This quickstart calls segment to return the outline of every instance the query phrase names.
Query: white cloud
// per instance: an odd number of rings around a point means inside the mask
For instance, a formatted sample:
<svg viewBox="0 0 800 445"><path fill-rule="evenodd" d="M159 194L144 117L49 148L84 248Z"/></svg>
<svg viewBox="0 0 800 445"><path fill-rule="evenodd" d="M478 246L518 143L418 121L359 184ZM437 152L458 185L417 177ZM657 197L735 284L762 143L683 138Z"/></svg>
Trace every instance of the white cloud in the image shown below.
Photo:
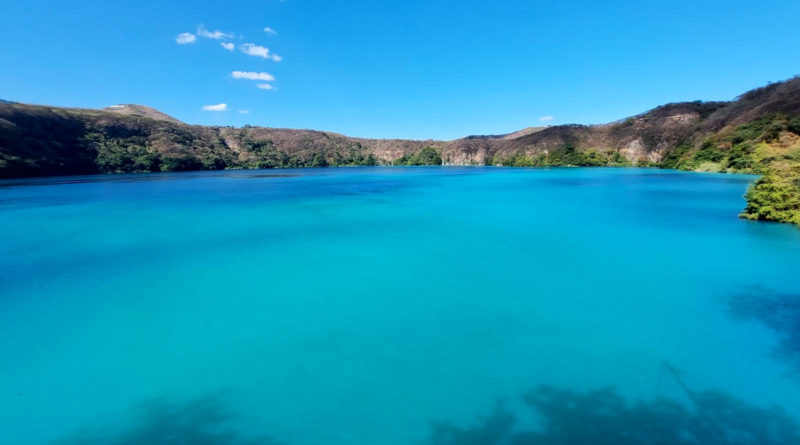
<svg viewBox="0 0 800 445"><path fill-rule="evenodd" d="M225 33L219 30L209 31L202 25L199 25L197 32L197 36L213 39L219 40L225 38L231 38L235 36L229 33Z"/></svg>
<svg viewBox="0 0 800 445"><path fill-rule="evenodd" d="M265 58L269 58L269 49L265 47L256 45L252 43L244 43L240 48L243 53L250 55Z"/></svg>
<svg viewBox="0 0 800 445"><path fill-rule="evenodd" d="M234 49L234 44L229 42L220 42L220 45L225 49L229 51L233 51Z"/></svg>
<svg viewBox="0 0 800 445"><path fill-rule="evenodd" d="M240 46L240 50L244 53L252 56L259 57L267 59L271 59L277 62L281 61L282 59L279 55L271 54L268 48L250 43L246 43Z"/></svg>
<svg viewBox="0 0 800 445"><path fill-rule="evenodd" d="M221 104L211 105L204 105L201 110L208 111L226 111L228 105L225 103L219 103Z"/></svg>
<svg viewBox="0 0 800 445"><path fill-rule="evenodd" d="M256 85L258 88L266 90L270 90L274 89L274 86L270 84L264 83Z"/></svg>
<svg viewBox="0 0 800 445"><path fill-rule="evenodd" d="M278 32L269 27L266 27L262 30L266 33L272 35L276 35L277 33Z"/></svg>
<svg viewBox="0 0 800 445"><path fill-rule="evenodd" d="M240 114L248 114L251 112L248 110L238 110L237 112Z"/></svg>
<svg viewBox="0 0 800 445"><path fill-rule="evenodd" d="M273 81L276 79L271 74L264 72L252 72L236 71L232 71L231 76L235 79L245 79L250 80L269 81Z"/></svg>
<svg viewBox="0 0 800 445"><path fill-rule="evenodd" d="M178 35L175 40L177 43L183 45L183 44L187 44L194 43L196 40L196 36L193 34L184 32Z"/></svg>
<svg viewBox="0 0 800 445"><path fill-rule="evenodd" d="M554 120L554 117L552 116L544 116L539 118L539 121L544 122L548 122Z"/></svg>

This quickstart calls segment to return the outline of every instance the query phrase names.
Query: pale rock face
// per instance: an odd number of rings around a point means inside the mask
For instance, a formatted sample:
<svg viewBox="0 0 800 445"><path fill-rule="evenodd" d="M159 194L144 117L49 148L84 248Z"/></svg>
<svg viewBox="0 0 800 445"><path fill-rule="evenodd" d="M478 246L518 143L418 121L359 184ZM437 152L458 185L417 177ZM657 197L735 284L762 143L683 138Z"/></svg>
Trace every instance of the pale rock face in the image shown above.
<svg viewBox="0 0 800 445"><path fill-rule="evenodd" d="M648 151L645 145L641 139L637 138L629 143L627 145L620 149L620 152L627 160L635 163L644 159L651 162L660 162L663 156L663 150L657 148L656 150Z"/></svg>
<svg viewBox="0 0 800 445"><path fill-rule="evenodd" d="M452 165L456 166L461 165L485 165L488 156L486 150L483 148L476 149L462 148L456 148L444 151L442 155L443 161L443 165Z"/></svg>
<svg viewBox="0 0 800 445"><path fill-rule="evenodd" d="M666 149L659 149L657 150L652 151L648 154L647 159L651 162L656 163L661 162L666 153Z"/></svg>
<svg viewBox="0 0 800 445"><path fill-rule="evenodd" d="M667 126L680 126L688 124L695 120L697 120L699 116L695 113L685 113L683 114L677 114L667 117L665 124Z"/></svg>
<svg viewBox="0 0 800 445"><path fill-rule="evenodd" d="M644 144L641 140L637 138L629 143L627 145L620 149L620 153L627 159L630 161L636 161L642 158L647 157L648 154Z"/></svg>

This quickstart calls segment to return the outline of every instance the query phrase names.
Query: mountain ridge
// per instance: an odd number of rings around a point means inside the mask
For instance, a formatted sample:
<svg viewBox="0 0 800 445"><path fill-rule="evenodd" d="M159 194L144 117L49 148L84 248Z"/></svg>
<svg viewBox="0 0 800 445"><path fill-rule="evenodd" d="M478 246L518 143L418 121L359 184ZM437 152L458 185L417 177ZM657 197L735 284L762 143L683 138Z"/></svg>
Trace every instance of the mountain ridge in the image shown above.
<svg viewBox="0 0 800 445"><path fill-rule="evenodd" d="M528 128L502 135L469 136L451 141L359 138L326 131L247 126L237 127L189 125L151 107L133 104L116 105L102 110L57 107L0 102L0 178L77 174L287 167L315 167L361 165L491 165L541 167L564 166L645 166L689 170L755 173L763 176L748 193L747 218L800 223L800 76L748 91L731 101L669 103L618 121L597 125L575 124Z"/></svg>

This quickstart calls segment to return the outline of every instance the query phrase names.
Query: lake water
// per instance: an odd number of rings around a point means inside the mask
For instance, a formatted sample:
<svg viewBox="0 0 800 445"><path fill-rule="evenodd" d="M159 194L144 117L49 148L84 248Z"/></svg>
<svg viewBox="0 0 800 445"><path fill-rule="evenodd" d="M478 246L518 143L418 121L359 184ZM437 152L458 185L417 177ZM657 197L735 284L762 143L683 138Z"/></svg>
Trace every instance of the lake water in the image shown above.
<svg viewBox="0 0 800 445"><path fill-rule="evenodd" d="M737 219L751 177L633 169L342 168L101 176L0 181L0 444L88 443L250 444L266 436L286 445L349 444L494 443L487 430L510 435L492 413L502 411L515 419L513 432L535 431L550 420L581 429L564 411L534 412L521 395L547 394L540 384L561 392L551 403L593 393L592 406L616 400L633 407L668 399L690 416L699 412L700 394L717 393L713 410L735 405L763 414L754 421L764 425L800 419L800 327L791 318L800 289L800 229ZM616 416L614 429L637 431L641 422ZM717 433L728 427L710 421Z"/></svg>

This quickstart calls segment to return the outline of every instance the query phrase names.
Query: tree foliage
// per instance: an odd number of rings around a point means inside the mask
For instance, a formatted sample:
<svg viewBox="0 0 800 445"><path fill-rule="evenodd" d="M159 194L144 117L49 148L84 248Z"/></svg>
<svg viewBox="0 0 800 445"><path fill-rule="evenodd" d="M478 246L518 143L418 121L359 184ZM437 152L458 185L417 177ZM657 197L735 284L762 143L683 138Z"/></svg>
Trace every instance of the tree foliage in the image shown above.
<svg viewBox="0 0 800 445"><path fill-rule="evenodd" d="M418 151L408 153L397 159L394 163L394 165L407 166L425 166L442 165L443 162L440 151L431 146L427 146Z"/></svg>

